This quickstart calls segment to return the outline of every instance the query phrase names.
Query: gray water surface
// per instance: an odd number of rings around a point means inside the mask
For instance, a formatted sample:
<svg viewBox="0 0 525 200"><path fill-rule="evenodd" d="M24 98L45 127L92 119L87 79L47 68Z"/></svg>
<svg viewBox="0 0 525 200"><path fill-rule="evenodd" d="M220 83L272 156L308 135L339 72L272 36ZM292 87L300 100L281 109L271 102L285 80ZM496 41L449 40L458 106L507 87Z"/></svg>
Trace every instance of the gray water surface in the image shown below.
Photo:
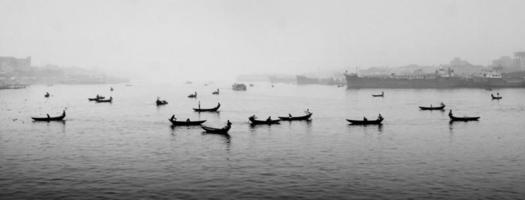
<svg viewBox="0 0 525 200"><path fill-rule="evenodd" d="M113 85L115 92L109 92L109 85L76 85L34 86L19 90L0 90L0 199L241 199L480 199L523 199L525 195L525 89L505 89L490 91L480 89L426 90L399 89L385 90L385 98L372 98L371 94L381 90L350 90L328 86L303 86L278 84L273 88L268 84L259 83L244 92L231 91L229 84L197 85ZM223 127L227 119L234 123L229 136L203 134L201 128L171 127L168 119L173 113L180 119L206 119L209 126ZM254 113L262 118L289 114L301 115L307 107L314 113L312 122L283 122L279 125L250 127L247 118ZM480 122L457 123L449 124L447 112L418 110L419 105L438 105L442 101L458 115L480 115ZM344 119L376 118L380 112L385 117L384 126L349 126ZM30 116L58 115L67 106L66 123L33 123ZM194 113L191 108L196 107L198 100L203 107L214 107L219 100L222 105L220 113ZM98 93L115 98L113 104L97 104L86 100ZM168 105L160 107L153 105L157 96L169 101ZM496 102L490 99L490 92L500 92L504 99ZM196 90L200 94L197 100L185 97ZM217 88L221 88L221 96L210 95ZM48 99L42 97L47 90L53 95Z"/></svg>

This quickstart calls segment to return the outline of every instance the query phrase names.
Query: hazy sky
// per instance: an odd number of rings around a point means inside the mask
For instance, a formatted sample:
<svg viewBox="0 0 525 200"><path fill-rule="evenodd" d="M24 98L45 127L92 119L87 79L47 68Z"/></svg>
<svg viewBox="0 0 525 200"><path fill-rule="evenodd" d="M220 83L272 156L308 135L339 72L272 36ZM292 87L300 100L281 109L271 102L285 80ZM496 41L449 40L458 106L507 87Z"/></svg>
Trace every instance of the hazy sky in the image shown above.
<svg viewBox="0 0 525 200"><path fill-rule="evenodd" d="M487 64L491 59L525 49L525 0L380 0L344 1L266 0L151 1L71 0L0 0L0 56L32 57L34 65L53 64L100 68L113 72L139 77L180 80L185 79L217 77L224 78L241 73L264 72L302 73L315 71L319 69L336 69L375 66L396 66L410 64L435 64L446 63L452 58L458 56L477 64Z"/></svg>

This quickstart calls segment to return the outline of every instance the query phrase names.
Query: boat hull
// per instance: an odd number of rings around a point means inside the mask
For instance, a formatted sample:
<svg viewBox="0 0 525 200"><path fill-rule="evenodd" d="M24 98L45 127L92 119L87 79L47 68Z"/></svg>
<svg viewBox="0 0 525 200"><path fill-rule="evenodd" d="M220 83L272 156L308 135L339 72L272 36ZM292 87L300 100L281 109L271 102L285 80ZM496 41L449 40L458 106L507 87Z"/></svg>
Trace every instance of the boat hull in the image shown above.
<svg viewBox="0 0 525 200"><path fill-rule="evenodd" d="M206 120L192 121L180 121L168 120L173 124L171 125L178 126L198 126L205 122L206 122Z"/></svg>
<svg viewBox="0 0 525 200"><path fill-rule="evenodd" d="M347 119L348 122L352 125L381 125L383 120L384 119L376 120L370 120L366 121L362 120L353 120Z"/></svg>
<svg viewBox="0 0 525 200"><path fill-rule="evenodd" d="M303 116L293 117L279 116L279 119L283 121L295 121L310 120L311 117L313 113L309 113L308 115Z"/></svg>

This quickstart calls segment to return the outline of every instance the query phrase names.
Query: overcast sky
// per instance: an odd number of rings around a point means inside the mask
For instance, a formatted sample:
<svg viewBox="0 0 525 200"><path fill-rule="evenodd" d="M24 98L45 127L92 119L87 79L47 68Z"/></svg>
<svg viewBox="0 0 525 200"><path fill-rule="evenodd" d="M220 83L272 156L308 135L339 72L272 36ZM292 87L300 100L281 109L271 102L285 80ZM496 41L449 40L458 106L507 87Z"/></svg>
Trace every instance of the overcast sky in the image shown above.
<svg viewBox="0 0 525 200"><path fill-rule="evenodd" d="M161 79L223 78L242 73L267 72L302 73L325 69L337 69L376 66L396 66L410 64L442 64L457 56L476 64L488 64L491 59L525 49L525 0L394 0L331 1L327 0L312 1L300 0L240 0L224 1L218 0L156 1L60 0L0 0L0 56L32 57L34 65L52 64L96 67L134 77L157 77Z"/></svg>

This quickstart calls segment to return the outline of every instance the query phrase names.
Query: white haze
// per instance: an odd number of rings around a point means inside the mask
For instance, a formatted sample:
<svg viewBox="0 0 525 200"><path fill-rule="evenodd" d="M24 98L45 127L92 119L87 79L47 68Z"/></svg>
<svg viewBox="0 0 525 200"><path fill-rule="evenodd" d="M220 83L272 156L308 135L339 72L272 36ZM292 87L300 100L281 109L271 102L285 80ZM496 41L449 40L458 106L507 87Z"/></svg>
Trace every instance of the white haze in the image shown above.
<svg viewBox="0 0 525 200"><path fill-rule="evenodd" d="M181 1L141 0L134 1L92 0L75 1L67 0L0 0L0 56L32 57L35 65L53 64L101 69L110 73L145 80L164 81L220 79L233 78L236 74L259 73L283 73L294 74L322 70L377 66L396 66L410 64L435 64L446 63L452 58L458 56L474 63L486 65L491 59L525 49L525 0L365 0L359 1L343 0L339 1L269 0L200 1L196 0Z"/></svg>

